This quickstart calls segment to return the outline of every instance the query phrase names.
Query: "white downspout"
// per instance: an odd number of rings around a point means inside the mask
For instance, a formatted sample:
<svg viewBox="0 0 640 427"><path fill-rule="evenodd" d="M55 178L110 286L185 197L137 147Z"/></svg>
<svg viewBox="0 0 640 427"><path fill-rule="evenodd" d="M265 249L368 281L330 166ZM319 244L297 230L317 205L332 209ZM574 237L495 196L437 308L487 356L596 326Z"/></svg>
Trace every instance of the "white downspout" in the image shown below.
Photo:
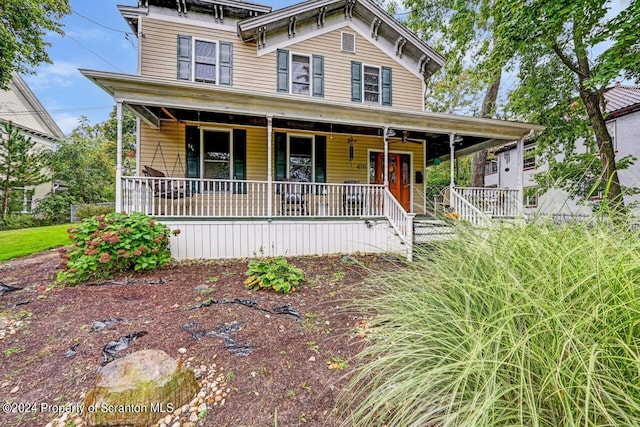
<svg viewBox="0 0 640 427"><path fill-rule="evenodd" d="M389 127L385 127L383 131L384 151L384 156L383 179L383 184L385 189L388 190L389 185L388 174L389 150L389 146L388 135L390 130Z"/></svg>
<svg viewBox="0 0 640 427"><path fill-rule="evenodd" d="M455 159L455 134L451 133L449 134L450 156L450 186L451 190L453 190L455 186L455 163L454 165Z"/></svg>
<svg viewBox="0 0 640 427"><path fill-rule="evenodd" d="M273 188L272 165L272 135L273 131L272 122L273 117L271 115L267 115L267 215L270 219L273 214Z"/></svg>
<svg viewBox="0 0 640 427"><path fill-rule="evenodd" d="M115 212L122 212L122 145L123 147L122 136L123 106L122 101L117 101L116 106L117 128L117 149L116 170L115 203Z"/></svg>

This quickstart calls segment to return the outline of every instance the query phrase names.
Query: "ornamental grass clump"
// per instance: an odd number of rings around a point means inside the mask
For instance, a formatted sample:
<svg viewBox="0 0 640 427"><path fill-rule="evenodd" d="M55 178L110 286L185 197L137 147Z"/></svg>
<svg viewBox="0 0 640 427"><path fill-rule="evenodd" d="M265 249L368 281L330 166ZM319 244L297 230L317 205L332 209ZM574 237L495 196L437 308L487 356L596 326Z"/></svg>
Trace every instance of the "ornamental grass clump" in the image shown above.
<svg viewBox="0 0 640 427"><path fill-rule="evenodd" d="M369 325L370 344L361 354L361 361L341 399L347 402L345 425L358 426L629 426L640 424L640 237L638 232L592 223L567 225L535 224L499 228L482 232L459 226L456 239L441 244L402 270L380 275L368 289L361 305L378 313Z"/></svg>
<svg viewBox="0 0 640 427"><path fill-rule="evenodd" d="M73 243L69 246L60 249L61 257L66 260L65 270L58 272L58 283L75 285L83 282L104 279L116 272L150 270L164 266L172 259L169 247L169 234L178 234L179 230L173 231L146 215L139 213L126 214L112 213L85 219L81 224L68 228L69 236Z"/></svg>

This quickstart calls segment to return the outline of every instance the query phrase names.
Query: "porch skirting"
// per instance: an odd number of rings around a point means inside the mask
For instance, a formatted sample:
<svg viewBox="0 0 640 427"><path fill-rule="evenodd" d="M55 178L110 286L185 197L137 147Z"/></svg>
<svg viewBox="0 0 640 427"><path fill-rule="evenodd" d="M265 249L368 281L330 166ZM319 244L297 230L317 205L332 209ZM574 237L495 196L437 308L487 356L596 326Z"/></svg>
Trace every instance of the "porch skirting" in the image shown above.
<svg viewBox="0 0 640 427"><path fill-rule="evenodd" d="M365 253L395 253L406 257L408 249L385 218L351 219L300 219L202 220L162 218L158 220L173 230L180 229L180 235L170 237L171 254L176 260L199 259L245 258L260 256L290 256Z"/></svg>

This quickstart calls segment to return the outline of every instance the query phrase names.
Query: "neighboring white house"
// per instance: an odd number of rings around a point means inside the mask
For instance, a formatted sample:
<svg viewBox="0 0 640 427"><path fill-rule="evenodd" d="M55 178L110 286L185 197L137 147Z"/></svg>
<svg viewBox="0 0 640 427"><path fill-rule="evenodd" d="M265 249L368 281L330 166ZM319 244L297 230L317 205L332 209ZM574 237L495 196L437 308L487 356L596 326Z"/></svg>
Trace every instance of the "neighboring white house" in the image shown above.
<svg viewBox="0 0 640 427"><path fill-rule="evenodd" d="M18 74L14 73L9 83L9 90L0 92L0 123L11 122L22 130L24 134L36 142L36 146L45 149L54 149L55 144L64 138L64 134L25 82ZM23 212L31 212L34 206L35 201L42 198L51 191L53 183L49 182L37 186L23 189Z"/></svg>
<svg viewBox="0 0 640 427"><path fill-rule="evenodd" d="M589 206L577 203L569 198L566 192L558 189L552 189L539 196L533 175L545 169L533 153L535 143L524 146L522 164L516 160L516 143L511 143L493 151L495 158L488 160L485 166L485 187L517 188L518 175L522 173L523 191L523 204L525 213L588 215L592 212ZM630 155L640 159L640 86L628 86L617 84L603 92L606 100L607 126L613 140L616 159ZM636 161L629 169L619 171L619 177L622 185L626 187L640 187L640 162ZM627 196L624 201L627 205L634 202L640 202L640 196Z"/></svg>

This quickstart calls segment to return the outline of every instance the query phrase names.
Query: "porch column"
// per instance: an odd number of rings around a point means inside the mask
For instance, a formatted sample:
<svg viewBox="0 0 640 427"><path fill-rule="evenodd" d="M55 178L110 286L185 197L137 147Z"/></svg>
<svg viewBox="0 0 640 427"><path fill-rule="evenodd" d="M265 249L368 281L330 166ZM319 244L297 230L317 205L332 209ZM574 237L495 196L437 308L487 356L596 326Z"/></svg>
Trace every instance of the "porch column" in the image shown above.
<svg viewBox="0 0 640 427"><path fill-rule="evenodd" d="M450 156L450 187L452 190L455 186L455 163L454 165L455 157L455 134L451 133L449 134Z"/></svg>
<svg viewBox="0 0 640 427"><path fill-rule="evenodd" d="M388 139L390 131L390 127L385 127L383 131L384 149L384 156L383 179L383 184L386 190L388 189L389 183L388 177L389 147L389 143Z"/></svg>
<svg viewBox="0 0 640 427"><path fill-rule="evenodd" d="M117 101L116 106L117 130L117 148L116 171L115 196L115 212L122 212L122 145L123 147L122 136L123 106L122 101Z"/></svg>
<svg viewBox="0 0 640 427"><path fill-rule="evenodd" d="M524 200L523 195L523 186L524 182L523 175L523 153L524 139L527 137L525 136L518 140L516 144L516 151L517 179L517 183L518 197L517 204L518 212L522 214L523 212L523 204Z"/></svg>
<svg viewBox="0 0 640 427"><path fill-rule="evenodd" d="M271 217L273 213L273 190L272 167L272 121L273 117L269 114L267 117L267 207L268 217Z"/></svg>

